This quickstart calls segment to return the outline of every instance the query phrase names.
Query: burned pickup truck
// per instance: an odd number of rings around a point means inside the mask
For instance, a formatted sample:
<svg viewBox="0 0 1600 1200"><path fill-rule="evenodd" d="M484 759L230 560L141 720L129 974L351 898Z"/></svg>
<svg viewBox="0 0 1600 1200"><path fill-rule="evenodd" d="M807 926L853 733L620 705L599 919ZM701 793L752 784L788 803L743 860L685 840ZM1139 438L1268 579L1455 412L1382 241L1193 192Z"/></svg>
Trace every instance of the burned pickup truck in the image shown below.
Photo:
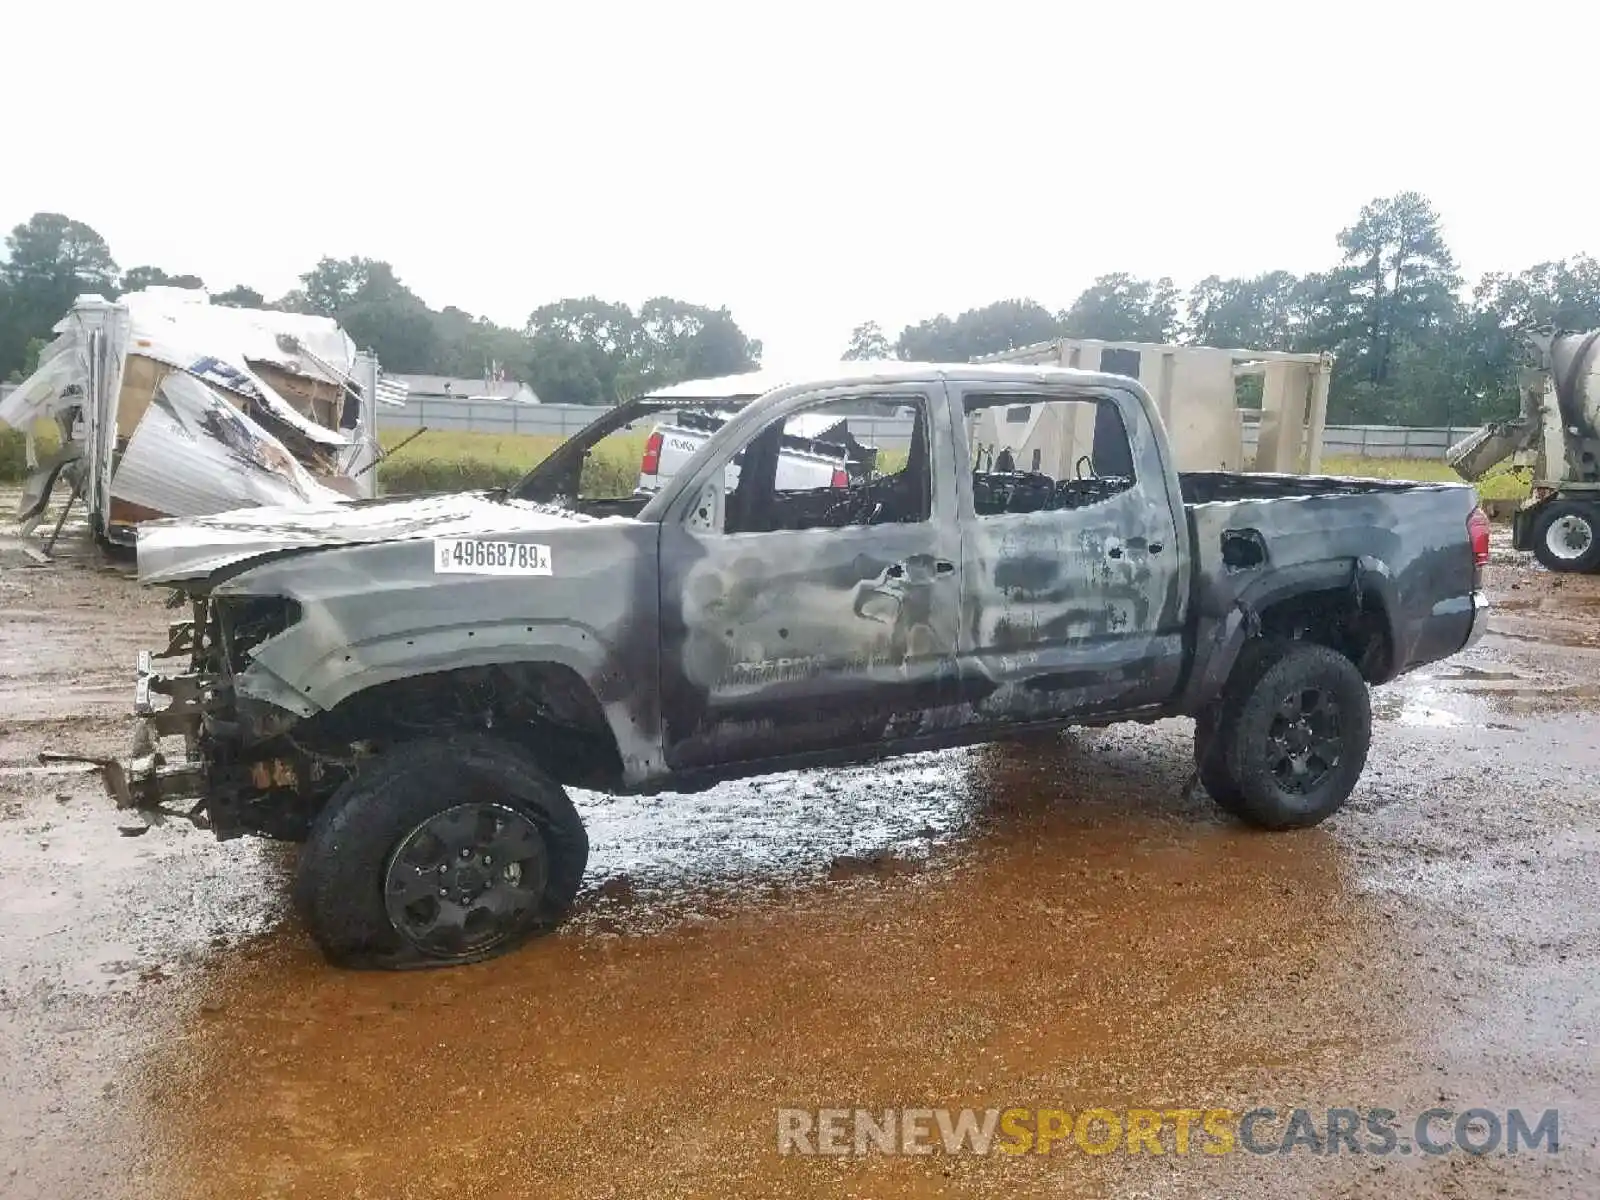
<svg viewBox="0 0 1600 1200"><path fill-rule="evenodd" d="M585 831L565 788L689 792L732 777L868 759L1067 726L1193 715L1197 772L1218 805L1241 820L1275 830L1315 824L1341 807L1363 771L1371 727L1368 686L1467 648L1484 630L1488 526L1468 486L1338 478L1176 472L1159 415L1131 378L1035 366L857 363L831 378L729 382L720 403L730 416L657 495L590 486L595 447L616 430L687 402L674 394L612 409L506 491L252 510L143 525L137 546L142 579L172 587L189 614L137 683L145 728L123 792L129 804L166 806L183 797L220 838L249 833L301 841L297 905L330 960L363 967L444 964L495 955L559 921L577 893L588 855ZM843 486L779 487L783 429L801 413L850 414L870 405L909 415L904 446L885 446ZM1007 425L1052 422L1051 451L996 472L970 434L993 408Z"/></svg>

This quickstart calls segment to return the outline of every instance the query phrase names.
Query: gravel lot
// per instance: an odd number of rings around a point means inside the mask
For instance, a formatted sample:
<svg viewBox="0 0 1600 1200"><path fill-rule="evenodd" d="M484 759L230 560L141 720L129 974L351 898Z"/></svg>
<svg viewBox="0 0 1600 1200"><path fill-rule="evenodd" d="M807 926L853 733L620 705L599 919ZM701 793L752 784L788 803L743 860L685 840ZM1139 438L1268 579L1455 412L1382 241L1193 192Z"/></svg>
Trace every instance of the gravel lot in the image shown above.
<svg viewBox="0 0 1600 1200"><path fill-rule="evenodd" d="M150 1195L374 1196L891 1195L1600 1196L1596 1062L1600 928L1600 579L1552 577L1496 541L1493 629L1476 650L1377 692L1378 725L1367 775L1345 811L1315 831L1265 836L1230 823L1190 786L1189 723L1178 721L898 760L877 767L756 779L693 797L580 797L594 849L580 912L564 930L501 961L443 972L362 975L328 969L286 910L294 848L247 840L223 844L180 821L149 828L110 807L93 773L36 766L40 750L120 754L128 738L133 657L165 628L161 601L70 536L55 566L28 566L16 538L0 537L0 1191L10 1197ZM1560 1152L1486 1155L1085 1155L792 1157L776 1153L776 1109L784 1107L1011 1107L1123 1107L1560 1109Z"/></svg>

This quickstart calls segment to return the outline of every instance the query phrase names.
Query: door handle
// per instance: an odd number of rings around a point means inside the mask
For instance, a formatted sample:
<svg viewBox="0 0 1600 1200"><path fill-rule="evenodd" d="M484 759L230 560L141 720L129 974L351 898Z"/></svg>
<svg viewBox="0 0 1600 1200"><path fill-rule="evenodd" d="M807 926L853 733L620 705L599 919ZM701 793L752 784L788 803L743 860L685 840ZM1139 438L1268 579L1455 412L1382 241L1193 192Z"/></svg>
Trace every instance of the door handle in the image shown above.
<svg viewBox="0 0 1600 1200"><path fill-rule="evenodd" d="M943 560L937 560L935 563L935 571L939 574L947 574L952 573L955 569L955 564L949 561Z"/></svg>

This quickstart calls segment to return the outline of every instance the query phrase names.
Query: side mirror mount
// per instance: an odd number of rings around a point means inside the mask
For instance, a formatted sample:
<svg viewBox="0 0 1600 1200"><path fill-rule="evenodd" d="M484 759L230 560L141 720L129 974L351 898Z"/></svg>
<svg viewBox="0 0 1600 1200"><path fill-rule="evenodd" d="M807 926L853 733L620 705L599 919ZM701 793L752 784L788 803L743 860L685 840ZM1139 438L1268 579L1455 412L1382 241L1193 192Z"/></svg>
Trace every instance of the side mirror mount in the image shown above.
<svg viewBox="0 0 1600 1200"><path fill-rule="evenodd" d="M724 528L725 506L725 493L723 473L717 472L705 483L689 512L686 521L686 527L693 531L707 533L720 533Z"/></svg>

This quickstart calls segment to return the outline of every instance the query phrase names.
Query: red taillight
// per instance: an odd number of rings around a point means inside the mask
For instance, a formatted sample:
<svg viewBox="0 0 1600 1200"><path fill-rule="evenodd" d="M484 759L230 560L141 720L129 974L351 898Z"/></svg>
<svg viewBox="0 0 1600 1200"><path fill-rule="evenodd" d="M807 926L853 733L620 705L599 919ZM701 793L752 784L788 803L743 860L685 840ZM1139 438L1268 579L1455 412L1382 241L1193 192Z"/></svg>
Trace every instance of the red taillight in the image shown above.
<svg viewBox="0 0 1600 1200"><path fill-rule="evenodd" d="M654 475L658 473L661 451L663 443L663 436L661 432L656 431L651 433L646 442L641 464L641 473L647 475Z"/></svg>
<svg viewBox="0 0 1600 1200"><path fill-rule="evenodd" d="M844 469L836 467L833 471L830 484L831 488L845 488L849 485L847 475Z"/></svg>
<svg viewBox="0 0 1600 1200"><path fill-rule="evenodd" d="M1489 565L1490 551L1490 521L1481 507L1475 507L1468 518L1467 525L1475 566L1481 568Z"/></svg>

